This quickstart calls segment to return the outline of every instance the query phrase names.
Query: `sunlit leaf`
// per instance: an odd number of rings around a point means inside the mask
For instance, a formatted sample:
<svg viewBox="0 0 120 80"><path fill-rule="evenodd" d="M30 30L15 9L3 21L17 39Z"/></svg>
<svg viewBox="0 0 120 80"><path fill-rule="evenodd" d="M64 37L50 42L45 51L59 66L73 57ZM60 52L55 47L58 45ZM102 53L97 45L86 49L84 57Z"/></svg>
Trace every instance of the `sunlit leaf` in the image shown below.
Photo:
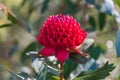
<svg viewBox="0 0 120 80"><path fill-rule="evenodd" d="M23 72L18 74L18 75L22 76L26 79L29 79L36 80L32 78L29 74Z"/></svg>
<svg viewBox="0 0 120 80"><path fill-rule="evenodd" d="M94 70L98 69L98 65L95 61L94 59L90 58L89 58L87 62L84 64L78 64L78 67L77 65L76 69L73 70L70 74L68 78L68 79L69 80L69 79L72 80L78 76L81 72L90 70Z"/></svg>
<svg viewBox="0 0 120 80"><path fill-rule="evenodd" d="M84 69L84 71L93 70L94 70L98 69L98 65L99 66L93 58L88 58L88 61L84 64L82 65Z"/></svg>
<svg viewBox="0 0 120 80"><path fill-rule="evenodd" d="M78 64L78 66L70 72L69 76L68 76L67 80L72 80L76 77L83 71L84 71L84 69L82 65L83 64Z"/></svg>
<svg viewBox="0 0 120 80"><path fill-rule="evenodd" d="M42 63L44 62L39 59L40 58L35 58L34 60L33 58L31 65L36 74L38 75L40 71L41 72L44 68L46 66Z"/></svg>
<svg viewBox="0 0 120 80"><path fill-rule="evenodd" d="M57 76L59 76L59 71L51 66L50 65L46 65L47 67L48 72L49 72Z"/></svg>
<svg viewBox="0 0 120 80"><path fill-rule="evenodd" d="M37 51L31 51L25 54L29 56L32 58L40 58L40 56Z"/></svg>
<svg viewBox="0 0 120 80"><path fill-rule="evenodd" d="M19 74L17 74L13 72L9 71L9 73L12 73L10 74L18 80L29 80L27 79L32 80L37 80L33 78L26 73L23 73L23 72Z"/></svg>
<svg viewBox="0 0 120 80"><path fill-rule="evenodd" d="M120 57L120 29L118 29L116 40L116 45L117 57Z"/></svg>
<svg viewBox="0 0 120 80"><path fill-rule="evenodd" d="M10 71L8 72L18 80L24 80L25 78L24 77L17 74L13 72Z"/></svg>
<svg viewBox="0 0 120 80"><path fill-rule="evenodd" d="M106 64L102 67L96 70L92 71L87 71L82 73L76 78L73 80L98 80L103 79L109 75L110 73L115 67L113 64L108 64L108 62L106 62Z"/></svg>
<svg viewBox="0 0 120 80"><path fill-rule="evenodd" d="M93 42L94 44L94 39L89 38L85 39L85 40L81 47L80 46L80 51L83 51L87 49L91 46L92 46Z"/></svg>
<svg viewBox="0 0 120 80"><path fill-rule="evenodd" d="M48 67L43 63L42 63L39 69L40 70L39 73L37 80L58 80L60 79L56 76L54 74L56 74L56 72L53 72L54 70L52 68ZM55 73L53 74L51 73ZM52 72L51 71L52 69Z"/></svg>
<svg viewBox="0 0 120 80"><path fill-rule="evenodd" d="M46 64L42 58L42 60L39 58L37 58L33 60L31 65L32 65L33 68L35 72L36 75L37 73L37 76L36 76L38 80L58 80L60 79L56 76L59 76L59 71L51 66Z"/></svg>

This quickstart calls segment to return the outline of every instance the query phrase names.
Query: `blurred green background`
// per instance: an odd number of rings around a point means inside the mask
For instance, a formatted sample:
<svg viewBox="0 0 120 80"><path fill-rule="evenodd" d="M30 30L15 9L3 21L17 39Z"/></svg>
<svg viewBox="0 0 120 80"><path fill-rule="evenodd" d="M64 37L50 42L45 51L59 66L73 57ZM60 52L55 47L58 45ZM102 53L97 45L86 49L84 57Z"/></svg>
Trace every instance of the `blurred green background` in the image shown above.
<svg viewBox="0 0 120 80"><path fill-rule="evenodd" d="M116 67L116 68L106 80L120 80L119 75L120 77L120 66L119 64L120 60L116 58L115 42L116 38L116 33L118 29L118 25L114 15L113 16L112 11L108 10L104 11L101 11L101 7L104 3L104 1L102 0L13 0L15 1L7 0L0 0L0 3L3 4L10 10L20 19L23 26L18 25L20 24L14 23L10 20L8 20L8 16L6 16L1 10L0 13L0 64L2 68L0 70L0 80L8 80L9 76L9 72L8 74L4 69L9 70L11 70L15 72L25 71L32 75L32 71L30 65L30 61L29 57L25 55L26 52L39 50L40 45L39 48L38 46L35 37L39 31L39 29L43 22L45 21L48 16L58 14L60 13L65 14L69 14L75 17L79 23L80 22L82 28L83 28L89 33L88 38L90 38L94 39L94 43L86 52L90 54L98 63L104 64L106 60L110 61L110 63L115 63ZM113 8L119 12L120 10L120 9L117 4L114 4L115 8ZM3 26L6 24L13 24L9 26Z"/></svg>

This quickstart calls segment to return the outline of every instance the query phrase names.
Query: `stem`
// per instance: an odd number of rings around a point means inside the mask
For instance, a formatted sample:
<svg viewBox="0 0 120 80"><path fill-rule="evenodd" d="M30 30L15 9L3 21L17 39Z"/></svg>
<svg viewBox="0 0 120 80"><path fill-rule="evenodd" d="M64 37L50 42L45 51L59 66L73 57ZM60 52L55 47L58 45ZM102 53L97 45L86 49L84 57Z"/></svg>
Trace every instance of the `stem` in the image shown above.
<svg viewBox="0 0 120 80"><path fill-rule="evenodd" d="M64 65L63 64L65 63L61 62L60 65L60 80L64 80Z"/></svg>

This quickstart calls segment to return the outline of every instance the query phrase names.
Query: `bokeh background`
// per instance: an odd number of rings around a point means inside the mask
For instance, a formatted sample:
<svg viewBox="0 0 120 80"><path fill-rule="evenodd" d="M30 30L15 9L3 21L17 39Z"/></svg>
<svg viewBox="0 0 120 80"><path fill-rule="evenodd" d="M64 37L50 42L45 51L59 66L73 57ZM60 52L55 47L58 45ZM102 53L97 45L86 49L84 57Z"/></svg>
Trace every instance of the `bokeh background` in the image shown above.
<svg viewBox="0 0 120 80"><path fill-rule="evenodd" d="M30 57L25 54L26 52L33 51L37 51L42 46L37 47L38 45L36 40L35 37L39 31L39 29L42 24L46 19L48 16L62 13L63 14L69 14L73 16L79 22L80 22L82 28L83 28L89 33L88 37L93 39L94 41L93 45L89 48L86 52L90 54L98 63L103 64L108 60L110 63L114 63L116 66L116 70L112 71L110 76L109 76L104 80L120 80L120 66L119 62L120 62L119 58L117 58L116 47L115 49L116 41L116 34L119 27L120 17L120 15L116 16L118 14L119 14L120 9L118 5L112 0L13 0L0 0L0 3L3 4L10 10L20 19L23 26L20 25L15 23L11 22L5 14L1 11L0 12L0 68L1 66L0 70L0 80L9 80L10 74L5 70L11 70L15 72L19 72L23 71L28 73L32 75L31 62L31 61ZM11 25L3 26L6 24L10 24Z"/></svg>

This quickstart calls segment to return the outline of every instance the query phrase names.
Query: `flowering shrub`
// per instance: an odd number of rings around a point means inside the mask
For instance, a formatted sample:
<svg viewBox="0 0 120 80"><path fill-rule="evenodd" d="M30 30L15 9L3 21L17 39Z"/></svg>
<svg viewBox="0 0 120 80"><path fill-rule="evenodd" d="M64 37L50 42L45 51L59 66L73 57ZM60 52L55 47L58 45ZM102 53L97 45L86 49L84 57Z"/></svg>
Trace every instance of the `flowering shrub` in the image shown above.
<svg viewBox="0 0 120 80"><path fill-rule="evenodd" d="M90 0L80 1L86 4L82 5L81 3L80 9L83 8L81 11L84 11L83 16L79 16L83 18L84 19L80 21L83 26L89 22L92 27L92 29L88 27L84 26L86 30L82 29L80 24L76 19L71 16L72 15L80 8L76 8L79 4L75 5L70 1L72 0L65 0L65 2L67 6L62 5L62 9L64 6L66 9L66 12L57 12L62 14L60 14L49 16L45 22L42 25L37 36L32 36L38 40L36 41L35 41L28 46L22 53L21 57L23 61L21 62L25 62L26 59L27 63L28 63L27 59L29 55L31 60L32 59L31 63L33 71L33 73L31 74L26 74L28 73L26 72L31 73L27 67L22 68L23 72L19 73L15 73L12 71L7 70L3 69L8 72L12 75L9 80L14 80L14 78L18 79L19 80L98 80L106 78L115 67L113 64L109 64L107 60L100 68L100 64L96 62L99 56L104 50L102 50L100 45L95 46L93 43L95 41L89 37L89 30L96 30L97 30L99 25L99 31L103 32L102 31L104 28L106 14L113 15L115 15L117 23L118 22L119 22L120 15L116 14L118 13L112 8L114 8L113 1L109 3L109 1L107 0L104 1L104 4L100 5L101 4L96 4L95 0ZM23 21L25 20L18 17L10 10L3 4L0 4L0 18L3 13L11 23L0 25L0 28L13 25L15 24L21 26L27 30L28 32L32 34L32 31L30 26L28 26L32 24L27 24L27 22ZM98 19L99 24L97 25L95 20L94 17L90 16L88 21L88 16L85 9L85 12L83 7L85 7L87 10L89 6L89 8L93 8L93 5L98 8L98 6L100 6L99 21ZM46 8L50 0L44 0L43 5L41 10L41 14L45 12L48 7ZM117 35L117 47L118 57L119 55L119 32ZM29 11L29 14L34 8L35 10L36 6L32 7ZM14 48L10 51L15 53L16 45L14 50ZM25 4L27 0L23 0L23 5ZM37 21L39 22L42 20L40 19ZM36 45L38 41L40 44ZM66 8L70 7L70 10ZM113 5L109 7L108 5ZM30 13L27 17L29 17ZM79 2L79 1L80 0L76 1ZM118 0L115 1L118 2ZM31 3L30 6L31 8Z"/></svg>

